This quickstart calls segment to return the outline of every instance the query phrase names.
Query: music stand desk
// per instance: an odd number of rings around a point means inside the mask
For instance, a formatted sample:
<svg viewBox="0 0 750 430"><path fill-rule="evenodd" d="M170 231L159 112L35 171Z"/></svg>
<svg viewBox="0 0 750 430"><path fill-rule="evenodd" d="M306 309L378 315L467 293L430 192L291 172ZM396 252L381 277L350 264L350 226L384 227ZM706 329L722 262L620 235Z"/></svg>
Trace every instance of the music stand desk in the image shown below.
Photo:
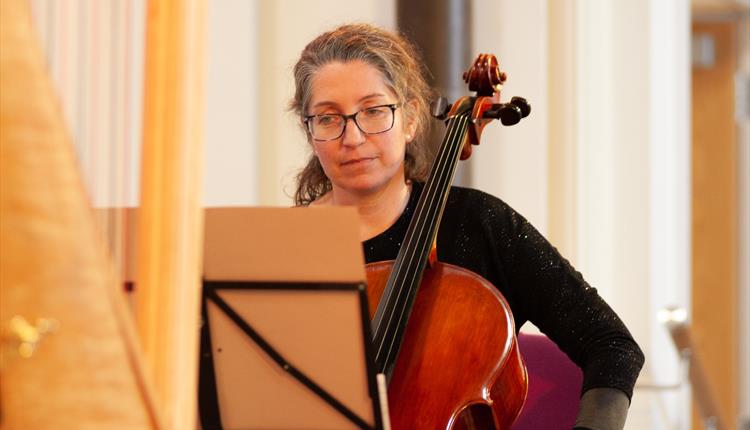
<svg viewBox="0 0 750 430"><path fill-rule="evenodd" d="M358 238L358 216L353 208L208 208L205 213L203 319L201 342L200 414L203 429L383 429L383 421L370 343L370 331L362 248Z"/></svg>

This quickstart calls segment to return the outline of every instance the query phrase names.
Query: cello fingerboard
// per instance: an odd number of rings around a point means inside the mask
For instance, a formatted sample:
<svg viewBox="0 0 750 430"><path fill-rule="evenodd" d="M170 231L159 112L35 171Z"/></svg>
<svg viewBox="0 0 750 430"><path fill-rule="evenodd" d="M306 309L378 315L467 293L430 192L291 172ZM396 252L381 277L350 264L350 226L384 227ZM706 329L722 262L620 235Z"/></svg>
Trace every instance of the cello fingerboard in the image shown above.
<svg viewBox="0 0 750 430"><path fill-rule="evenodd" d="M428 260L430 250L436 236L442 215L467 133L470 117L470 110L455 114L447 120L447 131L434 162L395 262L372 322L376 368L389 378L402 341L404 332L422 276Z"/></svg>

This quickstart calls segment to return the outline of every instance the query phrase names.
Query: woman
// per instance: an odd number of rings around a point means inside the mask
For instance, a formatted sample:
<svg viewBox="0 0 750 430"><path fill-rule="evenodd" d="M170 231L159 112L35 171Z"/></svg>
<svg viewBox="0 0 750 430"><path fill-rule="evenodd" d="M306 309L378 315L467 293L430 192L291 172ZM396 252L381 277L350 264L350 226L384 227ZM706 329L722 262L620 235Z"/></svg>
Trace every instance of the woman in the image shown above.
<svg viewBox="0 0 750 430"><path fill-rule="evenodd" d="M357 207L362 221L360 232L367 262L394 260L422 189L426 171L425 131L429 123L428 102L432 95L425 82L423 68L415 49L402 37L369 25L347 25L321 35L307 45L294 69L296 92L289 108L299 116L312 150L308 163L299 175L295 200L298 205L347 205ZM460 266L479 274L497 287L509 303L518 329L527 321L533 322L583 369L584 379L577 428L607 429L623 427L633 386L645 358L629 332L614 312L555 249L521 216L499 199L476 190L452 187L438 235L438 254L440 261Z"/></svg>

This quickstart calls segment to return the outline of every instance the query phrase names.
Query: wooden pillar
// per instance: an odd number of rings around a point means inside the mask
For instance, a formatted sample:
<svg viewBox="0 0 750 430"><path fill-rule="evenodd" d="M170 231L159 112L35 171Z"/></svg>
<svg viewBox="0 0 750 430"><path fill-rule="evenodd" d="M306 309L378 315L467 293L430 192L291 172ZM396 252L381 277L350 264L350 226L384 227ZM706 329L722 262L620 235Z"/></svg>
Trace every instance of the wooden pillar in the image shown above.
<svg viewBox="0 0 750 430"><path fill-rule="evenodd" d="M694 65L692 72L692 185L693 193L692 216L692 280L692 315L696 347L704 361L708 378L717 397L721 420L732 429L736 422L738 407L738 317L737 313L738 285L737 281L738 261L737 147L734 112L734 74L736 66L735 33L735 22L728 20L711 20L706 22L694 21L692 30L695 37L709 38L714 44L714 64ZM694 413L693 429L703 429L702 417ZM694 398L700 398L700 393L694 393Z"/></svg>
<svg viewBox="0 0 750 430"><path fill-rule="evenodd" d="M136 281L138 329L146 361L156 387L157 399L162 408L168 429L195 429L196 406L200 281L202 242L202 135L205 1L201 0L151 0L147 10L141 195L139 215L137 277Z"/></svg>

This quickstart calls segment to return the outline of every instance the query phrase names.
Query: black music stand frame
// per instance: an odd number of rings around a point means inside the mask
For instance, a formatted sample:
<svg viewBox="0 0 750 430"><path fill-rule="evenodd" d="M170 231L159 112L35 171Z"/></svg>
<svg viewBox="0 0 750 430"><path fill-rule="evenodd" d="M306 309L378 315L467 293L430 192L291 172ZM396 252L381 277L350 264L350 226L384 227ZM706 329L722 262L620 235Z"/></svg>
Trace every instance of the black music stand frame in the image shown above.
<svg viewBox="0 0 750 430"><path fill-rule="evenodd" d="M199 387L199 419L203 430L223 430L217 392L216 371L214 364L208 305L209 301L216 305L228 317L273 361L283 370L314 393L358 428L364 430L383 430L383 424L372 347L370 340L371 333L366 290L363 283L328 283L225 281L212 281L204 280L201 306L202 322L200 334ZM286 360L272 345L272 340L265 339L251 326L227 303L219 296L219 292L225 290L287 290L310 291L340 291L345 290L356 291L359 297L362 335L369 396L372 400L373 413L375 424L371 426L313 380Z"/></svg>

